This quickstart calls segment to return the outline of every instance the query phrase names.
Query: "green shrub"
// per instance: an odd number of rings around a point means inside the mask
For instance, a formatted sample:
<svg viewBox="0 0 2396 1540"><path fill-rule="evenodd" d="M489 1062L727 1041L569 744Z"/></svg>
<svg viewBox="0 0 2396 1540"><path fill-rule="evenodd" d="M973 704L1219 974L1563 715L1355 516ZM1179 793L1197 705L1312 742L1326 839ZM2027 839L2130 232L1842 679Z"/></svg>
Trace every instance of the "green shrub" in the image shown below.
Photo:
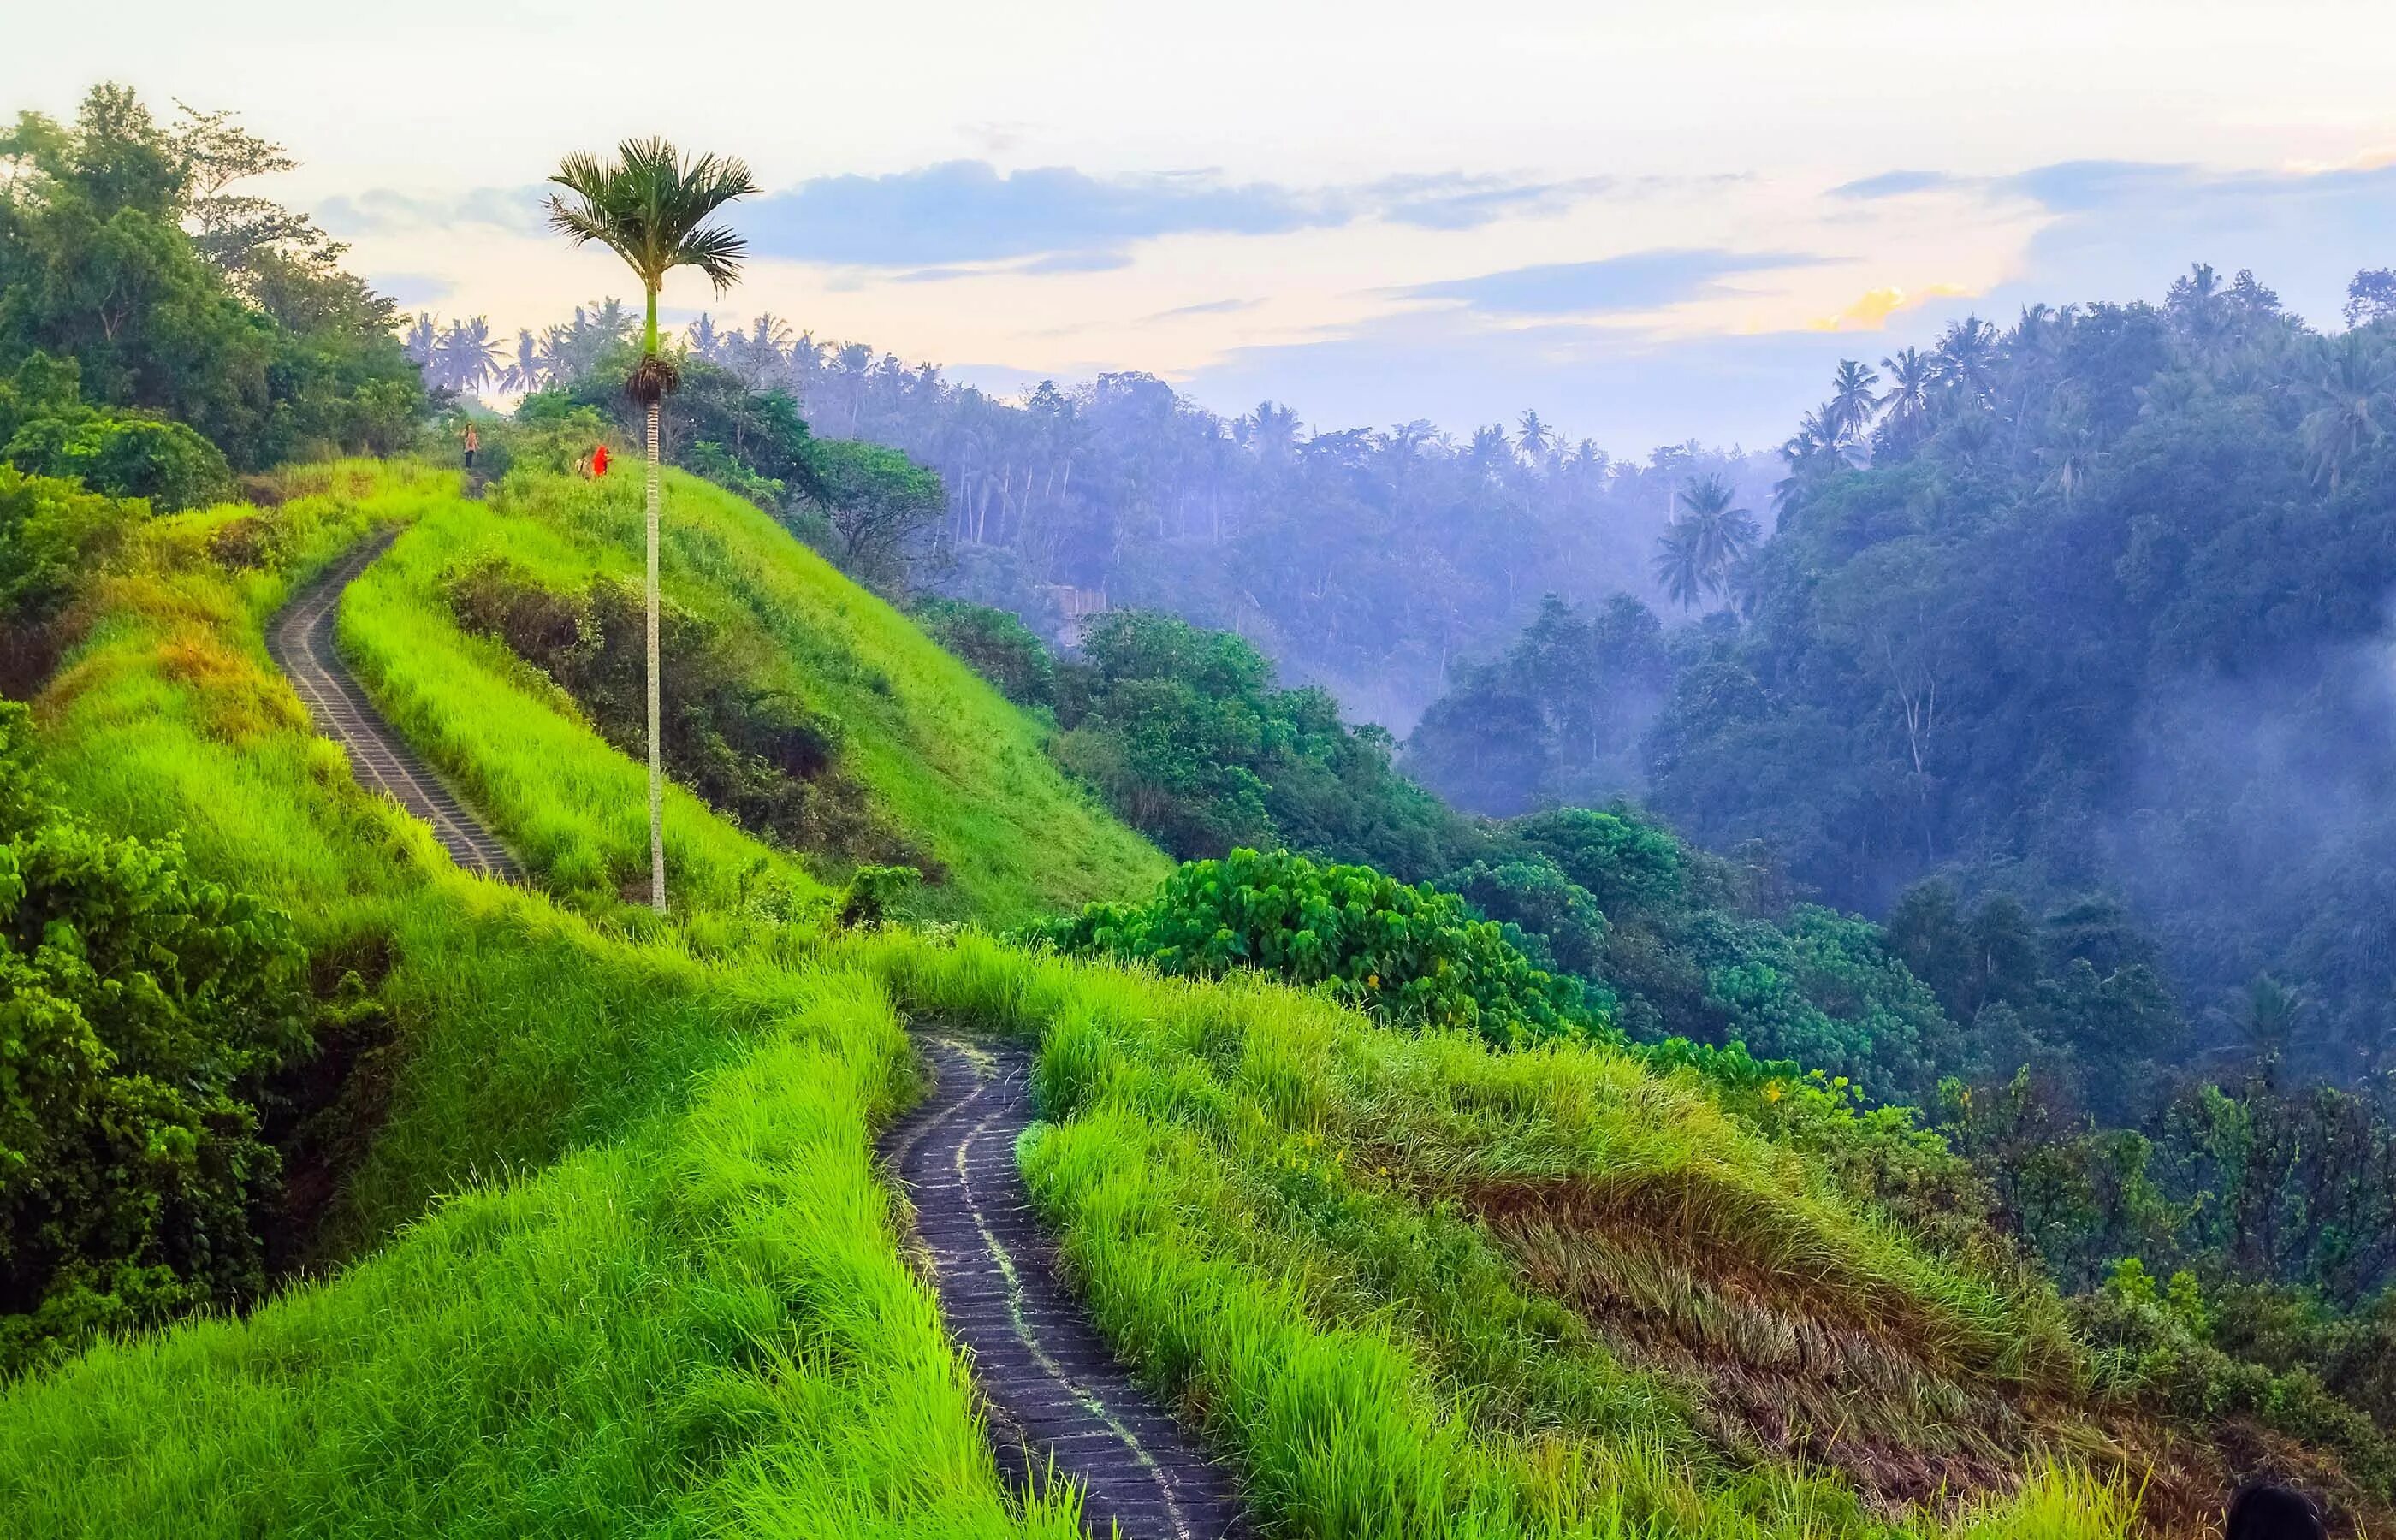
<svg viewBox="0 0 2396 1540"><path fill-rule="evenodd" d="M176 845L105 836L47 805L29 771L30 714L20 706L0 706L0 1373L62 1349L100 1329L149 1322L197 1303L229 1303L263 1286L262 1253L252 1213L278 1177L277 1156L260 1137L256 1081L309 1047L305 959L286 919L250 897L191 876Z"/></svg>
<svg viewBox="0 0 2396 1540"><path fill-rule="evenodd" d="M1014 702L1027 707L1055 704L1058 670L1045 644L1011 612L957 600L925 596L912 606L912 616L941 646L964 661Z"/></svg>
<svg viewBox="0 0 2396 1540"><path fill-rule="evenodd" d="M35 629L54 619L74 593L77 580L120 544L126 532L148 515L140 502L110 498L58 478L27 474L0 464L0 626L21 630Z"/></svg>
<svg viewBox="0 0 2396 1540"><path fill-rule="evenodd" d="M840 770L841 725L790 695L757 688L716 625L669 600L660 612L661 709L666 767L714 807L796 849L869 862L901 862L940 870L883 823L860 786ZM462 627L498 638L564 688L615 746L636 758L646 754L645 601L637 585L596 576L579 592L559 592L505 559L485 558L460 564L444 579L449 604Z"/></svg>
<svg viewBox="0 0 2396 1540"><path fill-rule="evenodd" d="M1145 905L1092 904L1080 914L1029 927L1026 936L1066 950L1142 960L1169 974L1212 976L1238 967L1255 968L1303 985L1324 984L1384 1018L1412 1026L1466 1028L1498 1044L1610 1034L1604 1005L1590 1001L1578 981L1541 972L1492 922L1474 920L1456 896L1405 884L1367 867L1318 864L1285 851L1266 855L1240 848L1223 859L1185 863Z"/></svg>
<svg viewBox="0 0 2396 1540"><path fill-rule="evenodd" d="M20 470L36 475L78 478L95 491L117 498L145 498L161 512L201 507L230 498L233 479L224 456L212 445L184 424L121 414L95 412L74 418L43 417L22 425L7 442L0 456Z"/></svg>

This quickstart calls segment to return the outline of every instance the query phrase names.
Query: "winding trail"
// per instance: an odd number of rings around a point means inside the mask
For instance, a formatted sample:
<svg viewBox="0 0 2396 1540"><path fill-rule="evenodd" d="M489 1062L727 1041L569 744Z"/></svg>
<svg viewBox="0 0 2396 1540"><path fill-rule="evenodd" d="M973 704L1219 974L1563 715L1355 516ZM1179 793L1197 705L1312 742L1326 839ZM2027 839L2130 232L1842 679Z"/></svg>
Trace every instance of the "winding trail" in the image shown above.
<svg viewBox="0 0 2396 1540"><path fill-rule="evenodd" d="M1032 1121L1028 1055L1022 1048L926 1036L918 1040L936 1080L925 1102L886 1134L882 1153L910 1192L948 1327L970 1355L1005 1463L1025 1471L1053 1467L1083 1489L1085 1521L1098 1534L1116 1525L1125 1540L1207 1540L1248 1534L1231 1482L1117 1362L1062 1285L1016 1162L1016 1141Z"/></svg>
<svg viewBox="0 0 2396 1540"><path fill-rule="evenodd" d="M514 858L481 821L459 803L374 709L339 655L332 637L340 598L348 584L390 546L398 531L387 529L367 537L288 601L268 627L267 651L306 706L318 731L343 747L357 780L380 791L432 828L438 841L460 869L522 885L526 877Z"/></svg>
<svg viewBox="0 0 2396 1540"><path fill-rule="evenodd" d="M970 1356L1004 1463L1024 1473L1052 1469L1082 1489L1085 1522L1098 1535L1113 1532L1126 1540L1244 1540L1249 1533L1231 1480L1127 1374L1062 1286L1015 1159L1017 1141L1032 1121L1028 1055L1019 1045L987 1046L929 1035L919 1040L936 1080L925 1102L885 1134L882 1154L909 1192L949 1330ZM523 870L486 827L457 801L372 706L334 647L333 630L342 591L396 537L391 529L366 538L288 602L269 626L267 651L306 705L318 730L343 747L356 777L427 823L461 869L522 884Z"/></svg>

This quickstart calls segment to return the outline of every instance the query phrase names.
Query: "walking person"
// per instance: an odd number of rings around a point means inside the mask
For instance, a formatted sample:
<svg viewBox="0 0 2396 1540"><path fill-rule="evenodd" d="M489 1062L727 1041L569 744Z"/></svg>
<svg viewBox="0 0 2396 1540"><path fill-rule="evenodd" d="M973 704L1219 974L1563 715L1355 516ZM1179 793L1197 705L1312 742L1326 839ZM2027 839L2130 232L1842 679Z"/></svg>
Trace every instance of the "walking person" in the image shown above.
<svg viewBox="0 0 2396 1540"><path fill-rule="evenodd" d="M464 421L463 433L463 466L470 473L473 468L476 453L479 446L479 438L477 431L472 419L468 418Z"/></svg>

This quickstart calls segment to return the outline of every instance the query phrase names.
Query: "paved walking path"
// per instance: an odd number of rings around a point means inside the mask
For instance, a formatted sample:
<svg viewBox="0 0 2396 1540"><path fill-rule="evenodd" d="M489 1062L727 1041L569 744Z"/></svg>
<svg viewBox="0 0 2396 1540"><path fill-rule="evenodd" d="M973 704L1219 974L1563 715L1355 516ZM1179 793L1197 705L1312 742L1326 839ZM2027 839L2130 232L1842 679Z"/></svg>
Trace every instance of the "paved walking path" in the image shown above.
<svg viewBox="0 0 2396 1540"><path fill-rule="evenodd" d="M1231 1480L1123 1370L1057 1278L1052 1257L1015 1161L1016 1141L1031 1121L1028 1055L1020 1048L926 1037L919 1042L937 1081L924 1103L885 1135L883 1153L909 1189L949 1330L970 1353L1005 1463L1018 1470L1053 1466L1083 1490L1085 1520L1098 1535L1115 1524L1125 1540L1206 1540L1248 1534Z"/></svg>
<svg viewBox="0 0 2396 1540"><path fill-rule="evenodd" d="M521 868L496 837L446 789L374 709L339 657L333 642L334 623L342 591L395 538L396 531L388 529L366 538L291 599L271 623L267 642L269 654L306 705L318 732L343 746L357 780L386 794L405 810L430 824L438 841L460 868L486 876L520 884L525 881Z"/></svg>

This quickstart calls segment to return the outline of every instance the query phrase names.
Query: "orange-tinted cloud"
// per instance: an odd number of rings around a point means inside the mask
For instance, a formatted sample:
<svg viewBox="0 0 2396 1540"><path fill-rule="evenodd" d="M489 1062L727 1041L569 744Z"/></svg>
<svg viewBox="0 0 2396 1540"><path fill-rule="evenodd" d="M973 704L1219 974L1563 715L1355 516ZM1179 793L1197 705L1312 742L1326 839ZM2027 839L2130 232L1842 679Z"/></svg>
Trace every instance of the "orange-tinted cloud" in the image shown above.
<svg viewBox="0 0 2396 1540"><path fill-rule="evenodd" d="M1892 285L1872 288L1835 315L1820 317L1809 323L1810 329L1820 331L1875 331L1881 329L1891 315L1937 298L1959 297L1972 292L1960 285L1936 284L1914 291Z"/></svg>

